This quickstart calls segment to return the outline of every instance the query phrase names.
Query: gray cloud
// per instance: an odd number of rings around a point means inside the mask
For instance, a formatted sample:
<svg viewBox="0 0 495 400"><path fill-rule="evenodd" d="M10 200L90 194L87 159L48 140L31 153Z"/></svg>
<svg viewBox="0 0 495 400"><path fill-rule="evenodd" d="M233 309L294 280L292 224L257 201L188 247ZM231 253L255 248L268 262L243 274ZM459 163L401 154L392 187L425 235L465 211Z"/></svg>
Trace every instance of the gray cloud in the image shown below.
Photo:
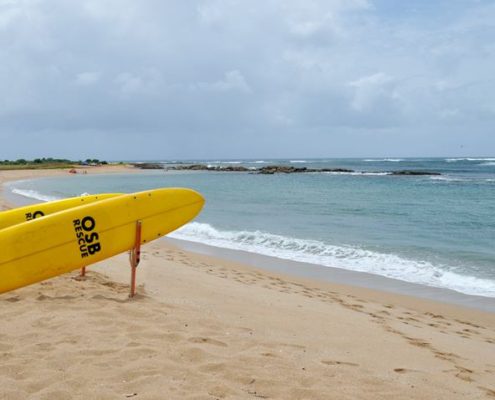
<svg viewBox="0 0 495 400"><path fill-rule="evenodd" d="M495 6L488 1L410 2L404 8L385 0L304 0L254 2L235 0L209 0L170 3L154 0L136 2L128 0L67 2L53 1L3 1L0 5L0 158L32 157L49 155L75 157L98 156L104 158L202 158L418 155L484 154L495 147L495 78Z"/></svg>

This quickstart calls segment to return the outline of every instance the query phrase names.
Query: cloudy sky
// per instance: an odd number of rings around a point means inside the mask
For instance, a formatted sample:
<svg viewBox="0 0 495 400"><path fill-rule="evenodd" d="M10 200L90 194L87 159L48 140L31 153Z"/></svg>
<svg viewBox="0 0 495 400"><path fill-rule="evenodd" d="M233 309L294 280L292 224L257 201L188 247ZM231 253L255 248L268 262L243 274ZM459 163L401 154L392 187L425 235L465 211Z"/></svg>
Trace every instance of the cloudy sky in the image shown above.
<svg viewBox="0 0 495 400"><path fill-rule="evenodd" d="M200 0L178 1L152 0L0 0L0 159L47 156L76 158L143 159L425 156L495 155L495 2L491 0L303 0Z"/></svg>

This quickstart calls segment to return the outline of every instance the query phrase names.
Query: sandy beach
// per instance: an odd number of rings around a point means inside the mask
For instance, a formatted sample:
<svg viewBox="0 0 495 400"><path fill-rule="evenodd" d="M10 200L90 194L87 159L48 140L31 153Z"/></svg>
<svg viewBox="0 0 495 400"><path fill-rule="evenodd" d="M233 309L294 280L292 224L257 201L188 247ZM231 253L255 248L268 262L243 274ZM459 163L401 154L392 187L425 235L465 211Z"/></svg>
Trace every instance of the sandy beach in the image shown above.
<svg viewBox="0 0 495 400"><path fill-rule="evenodd" d="M138 297L128 300L129 267L126 253L90 267L86 278L80 278L77 271L51 280L0 295L0 399L383 399L495 399L495 314L357 287L313 281L275 273L214 257L188 252L163 239L143 247L143 256L138 272ZM65 175L68 171L0 171L0 185L9 180ZM130 172L125 166L88 169L88 173ZM12 207L0 198L0 209Z"/></svg>

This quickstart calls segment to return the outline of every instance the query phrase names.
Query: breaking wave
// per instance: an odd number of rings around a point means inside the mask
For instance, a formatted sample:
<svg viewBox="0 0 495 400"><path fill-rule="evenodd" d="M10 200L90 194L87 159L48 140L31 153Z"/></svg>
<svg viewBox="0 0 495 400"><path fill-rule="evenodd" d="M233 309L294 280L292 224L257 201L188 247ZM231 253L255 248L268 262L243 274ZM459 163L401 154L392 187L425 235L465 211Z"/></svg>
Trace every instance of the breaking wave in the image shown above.
<svg viewBox="0 0 495 400"><path fill-rule="evenodd" d="M382 159L365 159L362 161L367 162L399 162L404 161L403 159L395 158L386 158Z"/></svg>
<svg viewBox="0 0 495 400"><path fill-rule="evenodd" d="M414 283L454 290L465 294L495 297L495 281L473 277L452 272L448 266L440 265L434 265L429 262L409 259L393 254L380 253L352 246L337 246L315 240L299 239L258 231L225 231L219 230L206 223L192 222L168 236L179 239L202 243L218 247L251 252L284 259L375 274Z"/></svg>
<svg viewBox="0 0 495 400"><path fill-rule="evenodd" d="M495 161L495 158L491 157L487 158L472 158L467 157L463 158L449 158L445 159L445 161L450 163L454 162L465 161Z"/></svg>
<svg viewBox="0 0 495 400"><path fill-rule="evenodd" d="M330 171L326 171L322 173L324 174L333 175L341 175L362 176L385 176L393 174L390 172L361 172L357 171L353 172L348 172Z"/></svg>
<svg viewBox="0 0 495 400"><path fill-rule="evenodd" d="M46 195L42 193L38 192L34 190L23 189L13 188L12 193L25 197L37 200L44 201L51 201L58 200L61 198L54 196Z"/></svg>

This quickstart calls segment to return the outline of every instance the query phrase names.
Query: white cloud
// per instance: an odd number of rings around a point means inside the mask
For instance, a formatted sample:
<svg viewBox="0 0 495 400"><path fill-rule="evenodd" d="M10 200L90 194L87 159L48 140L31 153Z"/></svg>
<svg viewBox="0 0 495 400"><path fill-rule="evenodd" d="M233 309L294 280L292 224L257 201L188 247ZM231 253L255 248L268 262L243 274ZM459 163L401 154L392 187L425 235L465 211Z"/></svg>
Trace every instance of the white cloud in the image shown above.
<svg viewBox="0 0 495 400"><path fill-rule="evenodd" d="M141 91L144 87L144 83L142 78L138 76L128 73L120 73L115 79L115 81L119 86L121 92L125 94L132 94Z"/></svg>
<svg viewBox="0 0 495 400"><path fill-rule="evenodd" d="M360 112L372 109L379 104L383 105L384 102L390 102L399 97L395 91L395 83L393 78L382 72L362 77L348 84L354 89L354 94L351 103L352 108Z"/></svg>
<svg viewBox="0 0 495 400"><path fill-rule="evenodd" d="M75 80L76 85L87 86L97 83L100 79L101 75L99 72L91 72L87 71L89 72L82 72L77 74Z"/></svg>
<svg viewBox="0 0 495 400"><path fill-rule="evenodd" d="M229 8L235 7L237 2L233 1L219 0L212 0L208 1L200 2L197 7L197 11L199 18L201 22L207 25L214 24L223 20L226 16L227 12Z"/></svg>
<svg viewBox="0 0 495 400"><path fill-rule="evenodd" d="M117 74L114 80L121 94L125 96L132 95L155 95L160 89L162 85L162 78L160 72L154 68L148 68L136 73L124 72Z"/></svg>
<svg viewBox="0 0 495 400"><path fill-rule="evenodd" d="M221 92L225 92L236 91L244 93L251 93L252 91L251 87L249 86L241 72L237 70L233 70L225 73L224 78L220 80L213 82L201 82L192 86L204 90L214 91Z"/></svg>
<svg viewBox="0 0 495 400"><path fill-rule="evenodd" d="M0 2L0 30L6 29L13 24L22 17L22 9L16 1L12 0L5 1Z"/></svg>
<svg viewBox="0 0 495 400"><path fill-rule="evenodd" d="M366 0L349 0L345 1L337 0L329 1L299 0L297 1L281 1L279 4L291 33L303 37L310 37L320 32L327 32L331 34L337 34L341 32L343 25L340 16L348 12L353 12L366 10L370 8L370 3Z"/></svg>

